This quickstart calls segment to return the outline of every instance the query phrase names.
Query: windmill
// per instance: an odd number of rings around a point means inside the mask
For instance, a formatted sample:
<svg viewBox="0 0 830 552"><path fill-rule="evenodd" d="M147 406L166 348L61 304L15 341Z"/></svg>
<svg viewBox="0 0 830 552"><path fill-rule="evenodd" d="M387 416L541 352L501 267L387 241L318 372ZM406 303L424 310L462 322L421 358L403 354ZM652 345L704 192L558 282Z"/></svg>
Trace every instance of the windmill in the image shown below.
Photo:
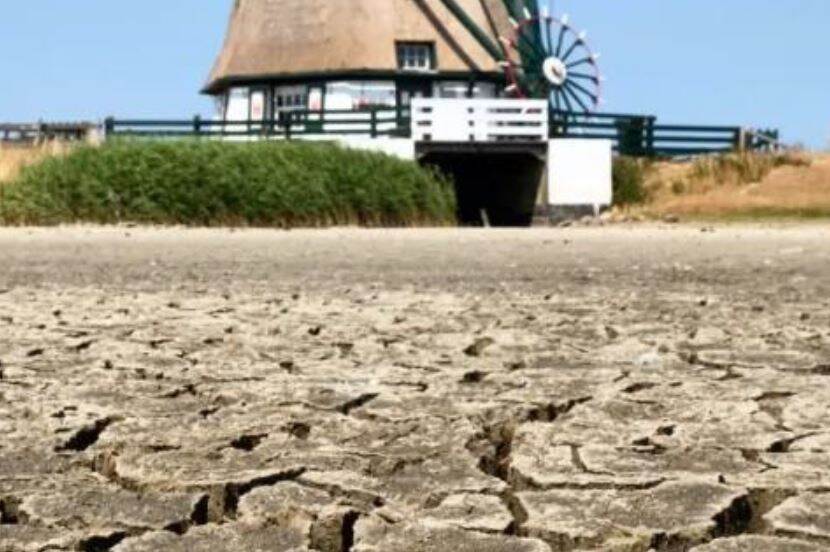
<svg viewBox="0 0 830 552"><path fill-rule="evenodd" d="M548 99L554 120L564 121L595 111L600 102L602 82L595 55L588 45L586 34L577 32L566 16L557 17L549 10L542 10L533 0L234 0L226 40L203 92L215 97L221 119L273 120L304 110L361 110L375 107L392 108L405 112L413 98L495 98L502 97Z"/></svg>

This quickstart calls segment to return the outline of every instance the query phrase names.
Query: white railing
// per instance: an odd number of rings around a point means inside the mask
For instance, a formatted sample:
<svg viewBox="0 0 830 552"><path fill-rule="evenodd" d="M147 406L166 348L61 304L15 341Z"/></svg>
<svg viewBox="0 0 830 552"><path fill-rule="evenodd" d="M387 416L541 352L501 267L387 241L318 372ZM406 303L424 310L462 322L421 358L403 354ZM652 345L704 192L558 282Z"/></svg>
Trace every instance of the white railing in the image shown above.
<svg viewBox="0 0 830 552"><path fill-rule="evenodd" d="M548 101L542 100L491 99L412 99L412 134L415 141L455 142L547 141L549 136L548 121Z"/></svg>

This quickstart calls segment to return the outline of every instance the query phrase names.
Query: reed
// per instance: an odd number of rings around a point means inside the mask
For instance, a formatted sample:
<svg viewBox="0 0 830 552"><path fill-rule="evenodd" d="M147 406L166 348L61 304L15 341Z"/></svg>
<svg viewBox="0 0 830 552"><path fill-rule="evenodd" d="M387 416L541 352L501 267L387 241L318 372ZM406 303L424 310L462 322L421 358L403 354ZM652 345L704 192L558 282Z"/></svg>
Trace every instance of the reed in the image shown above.
<svg viewBox="0 0 830 552"><path fill-rule="evenodd" d="M443 225L455 222L455 198L451 184L443 176L408 162L380 154L345 149L329 144L270 142L244 143L193 141L114 141L99 147L81 146L66 155L47 158L23 169L15 179L0 188L0 221L8 225L38 225L80 222L107 223L126 222L163 224L289 227L356 224L370 226Z"/></svg>

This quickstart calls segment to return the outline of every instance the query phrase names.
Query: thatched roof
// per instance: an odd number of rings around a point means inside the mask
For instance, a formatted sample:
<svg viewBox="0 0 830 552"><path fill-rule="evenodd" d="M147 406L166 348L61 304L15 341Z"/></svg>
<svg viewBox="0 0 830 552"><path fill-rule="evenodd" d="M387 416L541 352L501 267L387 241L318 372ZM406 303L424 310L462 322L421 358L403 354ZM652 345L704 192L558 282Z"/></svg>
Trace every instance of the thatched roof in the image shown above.
<svg viewBox="0 0 830 552"><path fill-rule="evenodd" d="M205 92L215 92L227 83L250 79L324 73L340 73L356 71L397 71L396 41L411 42L429 41L435 43L439 72L501 72L497 64L439 0L235 0L224 46L209 77ZM457 0L469 16L498 43L498 36L508 33L508 18L502 0Z"/></svg>

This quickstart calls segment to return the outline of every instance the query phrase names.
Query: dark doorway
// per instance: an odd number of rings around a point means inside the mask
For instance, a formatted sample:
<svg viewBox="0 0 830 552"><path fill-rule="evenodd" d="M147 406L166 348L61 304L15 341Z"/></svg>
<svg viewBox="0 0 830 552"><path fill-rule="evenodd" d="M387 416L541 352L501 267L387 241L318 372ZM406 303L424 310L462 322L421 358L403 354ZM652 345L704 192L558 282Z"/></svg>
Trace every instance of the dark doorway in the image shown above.
<svg viewBox="0 0 830 552"><path fill-rule="evenodd" d="M504 227L526 227L531 225L540 184L543 178L545 166L544 157L532 151L523 152L514 150L481 152L459 151L440 151L440 144L435 144L420 156L420 163L435 166L453 179L458 203L458 217L461 224L469 226L481 226L488 222L491 226Z"/></svg>

